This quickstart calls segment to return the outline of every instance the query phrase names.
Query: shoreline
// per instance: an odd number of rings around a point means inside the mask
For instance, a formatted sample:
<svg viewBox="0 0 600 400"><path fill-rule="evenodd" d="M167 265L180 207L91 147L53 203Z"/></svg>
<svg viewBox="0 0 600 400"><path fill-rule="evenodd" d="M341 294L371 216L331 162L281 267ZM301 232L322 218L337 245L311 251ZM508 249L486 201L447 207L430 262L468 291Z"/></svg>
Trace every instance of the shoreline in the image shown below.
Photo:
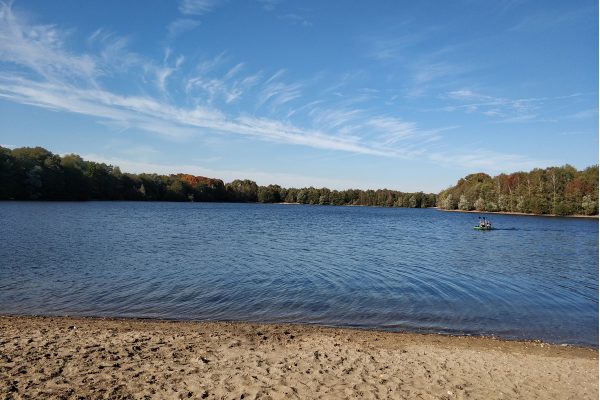
<svg viewBox="0 0 600 400"><path fill-rule="evenodd" d="M497 211L487 211L465 210L454 210L444 209L437 207L430 207L440 211L447 212L465 213L480 214L489 214L506 215L529 216L543 217L562 218L572 218L595 219L599 219L599 215L584 215L580 214L568 215L544 214L525 213L519 212Z"/></svg>
<svg viewBox="0 0 600 400"><path fill-rule="evenodd" d="M449 340L461 338L467 340L471 339L488 340L496 342L510 343L533 344L566 348L590 350L600 352L600 346L596 344L550 342L537 338L502 337L491 334L479 334L444 332L436 332L415 329L395 330L387 330L382 328L354 326L340 326L315 323L291 322L276 322L229 320L209 320L147 317L78 315L12 314L0 314L0 319L29 319L52 320L56 319L88 321L93 322L103 321L108 322L154 323L175 324L210 324L262 326L279 326L296 327L300 329L320 329L359 332L405 335L420 337L450 338Z"/></svg>
<svg viewBox="0 0 600 400"><path fill-rule="evenodd" d="M393 209L433 209L446 212L486 214L529 216L564 218L599 219L600 215L592 215L576 214L568 215L546 214L524 213L520 212L498 211L454 210L444 209L437 206L427 207L405 207L374 205L350 204L333 205L331 204L313 204L293 202L245 202L223 201L178 201L156 200L100 200L96 199L92 200L26 200L0 199L0 203L4 202L23 203L79 203L102 202L144 203L181 203L214 204L246 204L269 205L293 205L312 206L335 207L363 207Z"/></svg>
<svg viewBox="0 0 600 400"><path fill-rule="evenodd" d="M433 209L446 212L508 215L565 218L599 219L600 215L588 215L578 214L568 215L546 214L524 213L520 212L498 211L454 210L444 209L437 206L429 207L404 207L376 205L344 204L339 205L325 204L312 204L292 202L266 202L268 203L256 202L210 201L178 201L156 200L100 200L96 199L92 200L28 200L0 199L0 203L4 202L21 203L79 203L102 202L144 203L182 203L215 204L246 204L269 205L295 205L312 206L335 207L363 207L393 209Z"/></svg>
<svg viewBox="0 0 600 400"><path fill-rule="evenodd" d="M489 398L598 398L598 349L484 337L392 332L291 324L264 324L240 322L208 322L84 317L0 316L0 398L108 397L209 398L276 399L281 398Z"/></svg>

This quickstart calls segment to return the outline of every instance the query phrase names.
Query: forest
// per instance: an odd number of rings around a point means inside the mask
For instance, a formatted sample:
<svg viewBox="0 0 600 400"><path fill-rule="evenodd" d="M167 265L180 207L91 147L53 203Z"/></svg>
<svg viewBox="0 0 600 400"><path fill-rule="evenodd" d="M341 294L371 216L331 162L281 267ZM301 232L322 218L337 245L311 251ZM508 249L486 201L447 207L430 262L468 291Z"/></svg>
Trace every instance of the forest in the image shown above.
<svg viewBox="0 0 600 400"><path fill-rule="evenodd" d="M252 180L235 180L227 184L218 179L182 174L163 175L122 173L119 167L85 160L74 154L60 156L40 147L26 147L11 149L0 147L0 200L109 200L164 201L231 202L288 203L330 205L349 205L420 208L437 207L448 210L506 212L564 215L598 215L598 164L580 171L569 165L508 174L502 174L492 177L484 173L471 174L459 180L456 185L437 194L409 193L385 189L373 190L350 189L341 191L324 188L284 188L278 185L259 186Z"/></svg>
<svg viewBox="0 0 600 400"><path fill-rule="evenodd" d="M340 191L323 188L284 188L278 185L259 186L252 180L236 180L226 184L222 180L184 174L163 175L122 173L119 167L85 160L74 154L60 156L40 147L26 147L11 149L0 147L0 200L107 200L162 201L230 202L291 203L329 205L350 205L421 208L436 206L436 194L408 193L384 189L376 190L364 190L352 189Z"/></svg>
<svg viewBox="0 0 600 400"><path fill-rule="evenodd" d="M598 215L598 197L599 185L598 165L592 166L580 171L569 165L560 167L538 168L528 172L518 172L510 174L502 174L492 177L484 173L471 174L459 180L456 185L441 192L438 196L438 207L443 209L468 211L472 210L498 212L514 212L538 214L569 215Z"/></svg>

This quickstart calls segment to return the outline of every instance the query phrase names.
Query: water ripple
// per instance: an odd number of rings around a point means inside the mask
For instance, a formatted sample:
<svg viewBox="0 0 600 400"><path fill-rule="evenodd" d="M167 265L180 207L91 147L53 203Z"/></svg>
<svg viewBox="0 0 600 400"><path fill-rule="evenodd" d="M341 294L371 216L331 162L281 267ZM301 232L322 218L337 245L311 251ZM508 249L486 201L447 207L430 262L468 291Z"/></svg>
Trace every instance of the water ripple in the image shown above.
<svg viewBox="0 0 600 400"><path fill-rule="evenodd" d="M478 232L470 229L474 216L466 214L444 213L433 210L236 204L120 203L24 203L0 202L0 313L119 316L139 317L289 322L386 329L471 334L486 334L514 338L539 338L550 341L598 346L598 221L495 215L495 232Z"/></svg>

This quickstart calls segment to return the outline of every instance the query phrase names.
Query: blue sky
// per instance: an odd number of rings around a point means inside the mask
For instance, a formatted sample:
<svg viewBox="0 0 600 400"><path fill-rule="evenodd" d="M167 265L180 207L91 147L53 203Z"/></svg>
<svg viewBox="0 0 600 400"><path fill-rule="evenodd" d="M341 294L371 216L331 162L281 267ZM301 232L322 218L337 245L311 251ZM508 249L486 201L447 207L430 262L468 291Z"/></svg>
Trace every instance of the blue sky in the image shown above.
<svg viewBox="0 0 600 400"><path fill-rule="evenodd" d="M475 172L494 174L569 163L580 169L598 162L598 5L597 1L385 1L371 2L270 0L218 1L214 0L82 2L78 0L44 1L0 2L0 145L13 147L41 145L58 154L77 153L88 159L119 165L124 171L168 173L183 172L225 179L248 178L263 184L344 188L388 188L406 191L438 191L455 183L460 177Z"/></svg>

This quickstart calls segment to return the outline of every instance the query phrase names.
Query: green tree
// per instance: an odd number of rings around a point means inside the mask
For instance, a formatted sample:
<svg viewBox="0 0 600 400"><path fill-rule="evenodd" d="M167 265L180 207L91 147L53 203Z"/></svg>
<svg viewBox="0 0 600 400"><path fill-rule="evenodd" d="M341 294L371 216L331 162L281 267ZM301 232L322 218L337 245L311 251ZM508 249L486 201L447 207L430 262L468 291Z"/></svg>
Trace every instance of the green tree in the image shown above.
<svg viewBox="0 0 600 400"><path fill-rule="evenodd" d="M474 206L475 210L479 211L483 211L486 210L486 203L483 198L480 197L475 201Z"/></svg>
<svg viewBox="0 0 600 400"><path fill-rule="evenodd" d="M0 146L0 200L14 199L16 196L17 188L19 183L17 173L17 169L14 158L9 149Z"/></svg>
<svg viewBox="0 0 600 400"><path fill-rule="evenodd" d="M459 200L458 207L461 210L468 211L473 209L473 207L471 203L465 195L461 195Z"/></svg>

